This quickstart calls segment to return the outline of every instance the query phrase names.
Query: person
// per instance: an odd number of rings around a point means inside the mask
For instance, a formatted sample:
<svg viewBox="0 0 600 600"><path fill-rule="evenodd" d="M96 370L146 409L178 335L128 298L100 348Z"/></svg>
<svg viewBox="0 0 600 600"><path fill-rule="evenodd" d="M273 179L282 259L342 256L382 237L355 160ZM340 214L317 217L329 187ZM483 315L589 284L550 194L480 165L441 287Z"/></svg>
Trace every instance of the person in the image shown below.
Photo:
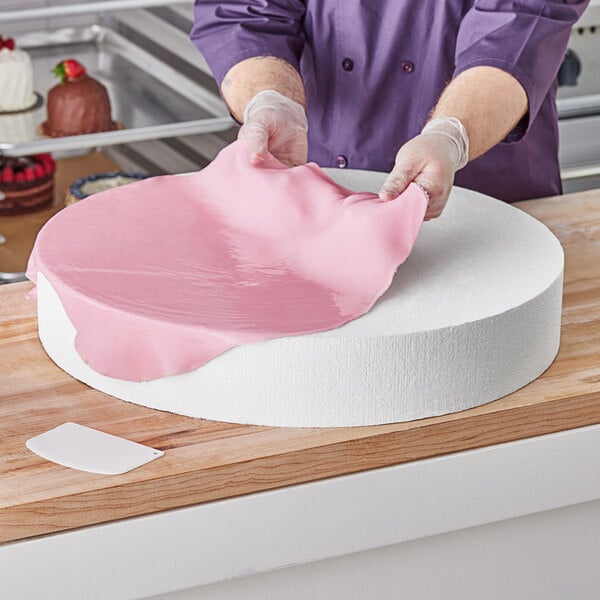
<svg viewBox="0 0 600 600"><path fill-rule="evenodd" d="M190 37L208 63L233 117L242 124L239 135L248 141L253 162L260 162L267 150L289 166L311 160L321 165L385 171L389 174L378 195L385 200L395 199L412 180L422 186L430 196L426 219L441 215L453 183L511 202L562 193L558 161L558 129L556 103L556 75L563 59L572 27L590 0L195 0L195 22Z"/></svg>

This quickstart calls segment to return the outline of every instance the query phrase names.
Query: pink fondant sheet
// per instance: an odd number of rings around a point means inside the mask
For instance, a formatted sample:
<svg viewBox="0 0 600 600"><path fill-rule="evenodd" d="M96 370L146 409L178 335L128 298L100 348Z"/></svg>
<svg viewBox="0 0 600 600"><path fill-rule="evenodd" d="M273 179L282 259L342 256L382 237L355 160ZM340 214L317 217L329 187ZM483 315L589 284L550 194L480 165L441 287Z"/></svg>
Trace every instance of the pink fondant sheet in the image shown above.
<svg viewBox="0 0 600 600"><path fill-rule="evenodd" d="M224 149L210 165L193 175L156 177L96 194L59 212L41 230L30 258L27 276L35 282L39 270L54 288L76 330L76 349L84 361L98 373L125 380L142 381L190 371L237 345L335 328L366 313L389 286L397 267L408 258L423 220L428 199L414 183L395 201L383 202L373 193L355 193L334 183L316 164L287 168L270 155L261 165L251 165L245 143L239 140Z"/></svg>

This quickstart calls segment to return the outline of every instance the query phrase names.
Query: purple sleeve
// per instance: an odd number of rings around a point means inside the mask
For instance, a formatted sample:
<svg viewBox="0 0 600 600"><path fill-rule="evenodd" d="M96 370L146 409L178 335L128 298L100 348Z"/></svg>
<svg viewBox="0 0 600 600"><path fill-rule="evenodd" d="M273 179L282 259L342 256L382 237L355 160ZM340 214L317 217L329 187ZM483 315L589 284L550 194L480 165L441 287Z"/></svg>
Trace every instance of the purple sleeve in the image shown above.
<svg viewBox="0 0 600 600"><path fill-rule="evenodd" d="M192 41L204 56L219 86L225 75L232 66L245 59L257 56L274 56L285 60L298 70L299 58L304 42L302 22L305 11L305 2L301 0L231 0L227 1L205 0L195 0L195 17L191 37Z"/></svg>
<svg viewBox="0 0 600 600"><path fill-rule="evenodd" d="M499 68L511 74L521 83L527 94L529 106L528 114L504 142L518 141L526 132L530 123L534 120L555 79L565 53L572 26L584 11L590 0L476 0L462 20L457 41L455 57L456 66L454 76L474 66L491 66Z"/></svg>

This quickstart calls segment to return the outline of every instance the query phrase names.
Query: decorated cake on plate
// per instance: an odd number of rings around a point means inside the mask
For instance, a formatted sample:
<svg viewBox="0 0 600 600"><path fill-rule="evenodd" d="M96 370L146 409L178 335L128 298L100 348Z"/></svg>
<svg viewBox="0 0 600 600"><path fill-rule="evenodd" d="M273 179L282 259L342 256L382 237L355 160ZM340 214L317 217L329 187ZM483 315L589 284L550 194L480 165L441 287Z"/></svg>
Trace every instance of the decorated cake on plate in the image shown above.
<svg viewBox="0 0 600 600"><path fill-rule="evenodd" d="M16 47L13 39L0 37L0 112L12 112L28 110L36 104L37 98L33 88L33 69L29 54L23 50Z"/></svg>
<svg viewBox="0 0 600 600"><path fill-rule="evenodd" d="M53 197L53 183L55 164L50 154L40 154L33 156L13 158L0 156L0 216L20 214L36 210L51 204Z"/></svg>
<svg viewBox="0 0 600 600"><path fill-rule="evenodd" d="M139 172L129 172L114 171L106 173L100 173L77 179L71 185L66 195L65 204L69 205L86 198L96 193L128 184L148 177L148 174Z"/></svg>
<svg viewBox="0 0 600 600"><path fill-rule="evenodd" d="M30 141L37 137L35 121L35 111L24 111L16 113L0 113L0 143L16 143Z"/></svg>
<svg viewBox="0 0 600 600"><path fill-rule="evenodd" d="M101 83L87 74L86 68L77 61L69 58L56 65L53 72L60 79L59 83L48 92L47 101L47 119L42 125L42 134L51 137L58 137L94 133L113 130L117 129L117 124L112 120L110 99L106 87Z"/></svg>

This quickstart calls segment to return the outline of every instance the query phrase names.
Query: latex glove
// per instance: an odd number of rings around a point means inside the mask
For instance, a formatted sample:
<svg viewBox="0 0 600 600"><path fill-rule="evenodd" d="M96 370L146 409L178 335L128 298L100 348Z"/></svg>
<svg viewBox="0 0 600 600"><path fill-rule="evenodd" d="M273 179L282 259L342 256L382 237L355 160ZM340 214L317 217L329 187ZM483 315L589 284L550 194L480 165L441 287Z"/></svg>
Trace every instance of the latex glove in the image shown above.
<svg viewBox="0 0 600 600"><path fill-rule="evenodd" d="M465 128L457 118L435 118L425 126L420 134L403 145L397 153L394 167L378 194L382 200L393 200L412 182L419 184L428 194L429 202L425 217L425 221L437 217L442 213L450 193L456 171L468 164L469 142Z"/></svg>
<svg viewBox="0 0 600 600"><path fill-rule="evenodd" d="M261 163L269 152L287 166L293 166L306 163L308 150L307 133L308 128L306 115L304 109L301 105L278 92L273 90L265 90L255 95L246 106L243 117L244 123L239 132L238 138L246 141L249 147L252 163Z"/></svg>

